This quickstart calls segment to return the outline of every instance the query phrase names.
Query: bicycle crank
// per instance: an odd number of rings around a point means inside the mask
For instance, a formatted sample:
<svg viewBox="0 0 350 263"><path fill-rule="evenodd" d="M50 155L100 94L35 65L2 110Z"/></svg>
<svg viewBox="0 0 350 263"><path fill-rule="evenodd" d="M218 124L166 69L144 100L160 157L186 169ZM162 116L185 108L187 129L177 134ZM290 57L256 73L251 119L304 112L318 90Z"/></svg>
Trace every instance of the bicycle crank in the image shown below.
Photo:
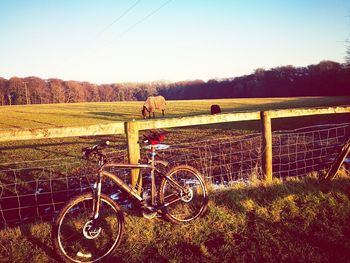
<svg viewBox="0 0 350 263"><path fill-rule="evenodd" d="M144 207L142 213L143 217L147 219L152 219L156 217L158 213L153 207Z"/></svg>

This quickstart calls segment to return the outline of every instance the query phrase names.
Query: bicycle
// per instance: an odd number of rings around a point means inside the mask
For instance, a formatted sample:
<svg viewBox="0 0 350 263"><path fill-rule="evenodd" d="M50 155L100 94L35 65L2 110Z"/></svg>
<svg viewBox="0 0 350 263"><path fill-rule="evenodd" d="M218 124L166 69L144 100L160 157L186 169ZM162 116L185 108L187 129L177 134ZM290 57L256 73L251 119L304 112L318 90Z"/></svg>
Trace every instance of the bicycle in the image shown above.
<svg viewBox="0 0 350 263"><path fill-rule="evenodd" d="M103 150L111 146L105 143L82 149L85 156L89 158L93 156L97 158L99 169L93 191L73 197L60 211L54 222L52 230L52 240L55 249L63 260L74 262L96 262L108 256L120 244L124 226L124 215L119 205L110 197L102 192L102 179L106 177L110 179L125 193L133 199L142 210L145 217L150 219L159 214L173 223L184 223L189 222L203 215L206 211L208 200L208 192L201 175L195 168L187 165L181 165L174 167L164 174L159 166L166 166L167 162L155 160L157 150L170 147L161 143L165 138L163 134L157 133L144 134L144 141L150 150L151 156L147 163L133 164L127 164L108 162ZM114 173L106 170L111 167L123 169L151 169L151 197L149 201L140 193L139 189L130 186ZM156 176L160 178L160 183L156 194Z"/></svg>

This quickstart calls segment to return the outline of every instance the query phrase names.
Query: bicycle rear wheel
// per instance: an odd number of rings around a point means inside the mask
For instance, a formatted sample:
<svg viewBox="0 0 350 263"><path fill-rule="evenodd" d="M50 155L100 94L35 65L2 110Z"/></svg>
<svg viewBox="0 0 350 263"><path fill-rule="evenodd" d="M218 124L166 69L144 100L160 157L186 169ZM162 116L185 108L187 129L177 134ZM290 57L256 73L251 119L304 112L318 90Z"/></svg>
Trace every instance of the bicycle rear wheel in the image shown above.
<svg viewBox="0 0 350 263"><path fill-rule="evenodd" d="M188 222L197 218L205 213L208 201L208 193L204 182L199 172L193 167L185 165L180 165L170 170L166 175L182 187L186 191L181 191L181 189L169 180L164 177L161 183L158 196L160 205L168 204L163 210L164 217L169 220L175 223L179 223Z"/></svg>
<svg viewBox="0 0 350 263"><path fill-rule="evenodd" d="M96 262L107 256L113 249L117 247L121 239L124 223L123 215L119 207L112 199L105 195L101 194L101 201L98 219L93 221L91 220L93 213L93 197L92 193L88 193L76 197L70 200L64 208L62 209L54 223L52 234L53 244L56 250L65 261L78 262Z"/></svg>

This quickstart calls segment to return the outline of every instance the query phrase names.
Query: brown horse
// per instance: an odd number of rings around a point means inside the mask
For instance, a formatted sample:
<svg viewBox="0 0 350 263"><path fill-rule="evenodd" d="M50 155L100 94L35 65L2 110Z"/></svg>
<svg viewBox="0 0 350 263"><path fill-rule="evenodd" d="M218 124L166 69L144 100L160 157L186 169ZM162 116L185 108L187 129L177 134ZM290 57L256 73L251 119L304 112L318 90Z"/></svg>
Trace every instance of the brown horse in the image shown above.
<svg viewBox="0 0 350 263"><path fill-rule="evenodd" d="M149 115L149 118L151 118L151 113L153 113L153 118L155 118L155 110L161 110L162 112L163 117L164 115L165 108L166 106L166 102L164 97L162 96L152 96L148 97L143 106L142 110L141 110L143 118L146 119L147 115L147 111Z"/></svg>

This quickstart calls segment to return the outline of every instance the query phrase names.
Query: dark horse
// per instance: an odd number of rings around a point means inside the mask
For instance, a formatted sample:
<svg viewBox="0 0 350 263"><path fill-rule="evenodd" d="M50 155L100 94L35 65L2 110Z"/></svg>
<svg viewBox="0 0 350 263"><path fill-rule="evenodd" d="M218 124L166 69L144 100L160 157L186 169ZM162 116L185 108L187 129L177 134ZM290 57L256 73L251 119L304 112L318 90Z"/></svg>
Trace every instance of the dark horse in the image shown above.
<svg viewBox="0 0 350 263"><path fill-rule="evenodd" d="M221 109L219 105L211 105L211 114L214 115L212 114L217 114L221 113Z"/></svg>

